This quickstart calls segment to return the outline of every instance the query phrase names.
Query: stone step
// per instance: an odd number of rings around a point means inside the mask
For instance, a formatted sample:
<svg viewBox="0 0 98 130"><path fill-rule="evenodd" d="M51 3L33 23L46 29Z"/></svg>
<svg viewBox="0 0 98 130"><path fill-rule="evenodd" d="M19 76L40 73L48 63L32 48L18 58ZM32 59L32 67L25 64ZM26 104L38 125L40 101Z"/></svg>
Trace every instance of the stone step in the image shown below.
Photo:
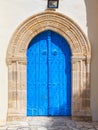
<svg viewBox="0 0 98 130"><path fill-rule="evenodd" d="M98 130L98 122L83 122L71 120L70 118L58 117L35 117L37 118L33 117L35 118L30 118L25 122L8 122L6 126L0 126L0 130Z"/></svg>
<svg viewBox="0 0 98 130"><path fill-rule="evenodd" d="M11 128L12 127L8 128L4 128L0 129L1 130L71 130L67 127L62 127L58 126L60 127L52 127L48 128L44 127L13 127Z"/></svg>

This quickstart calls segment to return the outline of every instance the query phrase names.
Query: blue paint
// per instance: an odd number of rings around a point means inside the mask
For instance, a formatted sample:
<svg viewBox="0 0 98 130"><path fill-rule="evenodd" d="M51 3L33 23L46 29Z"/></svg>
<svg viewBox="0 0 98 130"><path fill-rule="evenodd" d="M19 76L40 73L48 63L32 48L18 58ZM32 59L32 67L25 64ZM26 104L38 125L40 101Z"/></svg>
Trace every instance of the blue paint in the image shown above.
<svg viewBox="0 0 98 130"><path fill-rule="evenodd" d="M56 33L48 30L43 32L38 35L33 39L31 41L28 47L27 52L27 116L70 116L71 114L71 51L69 46L67 42L63 37Z"/></svg>

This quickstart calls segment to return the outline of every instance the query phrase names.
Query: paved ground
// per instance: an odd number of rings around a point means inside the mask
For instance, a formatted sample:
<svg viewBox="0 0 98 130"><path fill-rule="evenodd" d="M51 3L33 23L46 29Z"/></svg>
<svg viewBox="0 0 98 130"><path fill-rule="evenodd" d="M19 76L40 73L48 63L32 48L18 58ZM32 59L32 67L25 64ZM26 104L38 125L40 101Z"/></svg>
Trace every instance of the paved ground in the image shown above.
<svg viewBox="0 0 98 130"><path fill-rule="evenodd" d="M7 123L7 125L5 126L0 126L0 130L98 130L98 122L87 122L81 121L83 122L79 121L72 121L71 119L62 117L46 117L48 118L42 117L38 117L30 119L26 122L18 122L20 123L15 122L11 123Z"/></svg>

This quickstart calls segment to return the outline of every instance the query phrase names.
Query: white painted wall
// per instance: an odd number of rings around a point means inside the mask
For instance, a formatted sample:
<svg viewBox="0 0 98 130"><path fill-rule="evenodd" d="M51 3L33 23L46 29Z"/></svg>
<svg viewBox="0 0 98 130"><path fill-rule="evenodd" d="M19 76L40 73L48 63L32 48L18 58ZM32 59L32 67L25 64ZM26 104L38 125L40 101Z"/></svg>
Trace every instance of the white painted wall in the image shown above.
<svg viewBox="0 0 98 130"><path fill-rule="evenodd" d="M47 9L47 0L4 0L0 0L0 123L4 123L4 122L6 119L7 112L8 94L8 77L6 61L6 53L9 41L10 40L13 33L16 29L24 20L33 15L44 11ZM87 16L91 7L87 7L85 6L89 6L87 2L88 0L59 0L59 9L57 9L57 11L63 13L63 14L68 16L74 20L82 29L85 33L87 35L89 34L89 36L92 42L93 53L92 64L92 84L91 82L92 88L92 98L93 104L92 102L93 118L94 120L98 119L98 105L98 101L94 100L98 98L97 93L98 87L98 82L97 78L98 72L95 67L97 67L98 65L97 55L98 43L97 45L98 37L98 30L96 30L98 26L98 20L97 18L97 22L95 16L92 16L92 18L94 17L95 22L93 30L93 19L92 21L92 26L91 31L88 26L88 30L89 32L88 34L87 31L87 25L89 26L90 21L87 21L90 20L92 20ZM89 0L91 2L95 2L93 3L92 12L91 10L92 15L96 15L97 17L98 18L97 14L98 10L98 1L96 0ZM97 31L97 35L96 33Z"/></svg>
<svg viewBox="0 0 98 130"><path fill-rule="evenodd" d="M92 48L92 57L91 72L91 91L92 89L91 94L91 102L92 108L93 120L95 121L97 120L98 122L98 0L85 0L86 9L87 21L88 32L88 36L90 40Z"/></svg>

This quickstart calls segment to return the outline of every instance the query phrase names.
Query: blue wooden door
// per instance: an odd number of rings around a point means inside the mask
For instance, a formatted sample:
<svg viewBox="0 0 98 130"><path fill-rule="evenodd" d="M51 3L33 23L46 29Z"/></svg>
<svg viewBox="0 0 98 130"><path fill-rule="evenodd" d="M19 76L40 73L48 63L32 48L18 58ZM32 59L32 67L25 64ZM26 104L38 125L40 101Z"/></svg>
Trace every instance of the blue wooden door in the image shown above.
<svg viewBox="0 0 98 130"><path fill-rule="evenodd" d="M71 51L69 46L67 42L63 37L56 33L48 30L41 33L34 38L30 43L27 50L27 115L30 116L70 116L71 114Z"/></svg>

